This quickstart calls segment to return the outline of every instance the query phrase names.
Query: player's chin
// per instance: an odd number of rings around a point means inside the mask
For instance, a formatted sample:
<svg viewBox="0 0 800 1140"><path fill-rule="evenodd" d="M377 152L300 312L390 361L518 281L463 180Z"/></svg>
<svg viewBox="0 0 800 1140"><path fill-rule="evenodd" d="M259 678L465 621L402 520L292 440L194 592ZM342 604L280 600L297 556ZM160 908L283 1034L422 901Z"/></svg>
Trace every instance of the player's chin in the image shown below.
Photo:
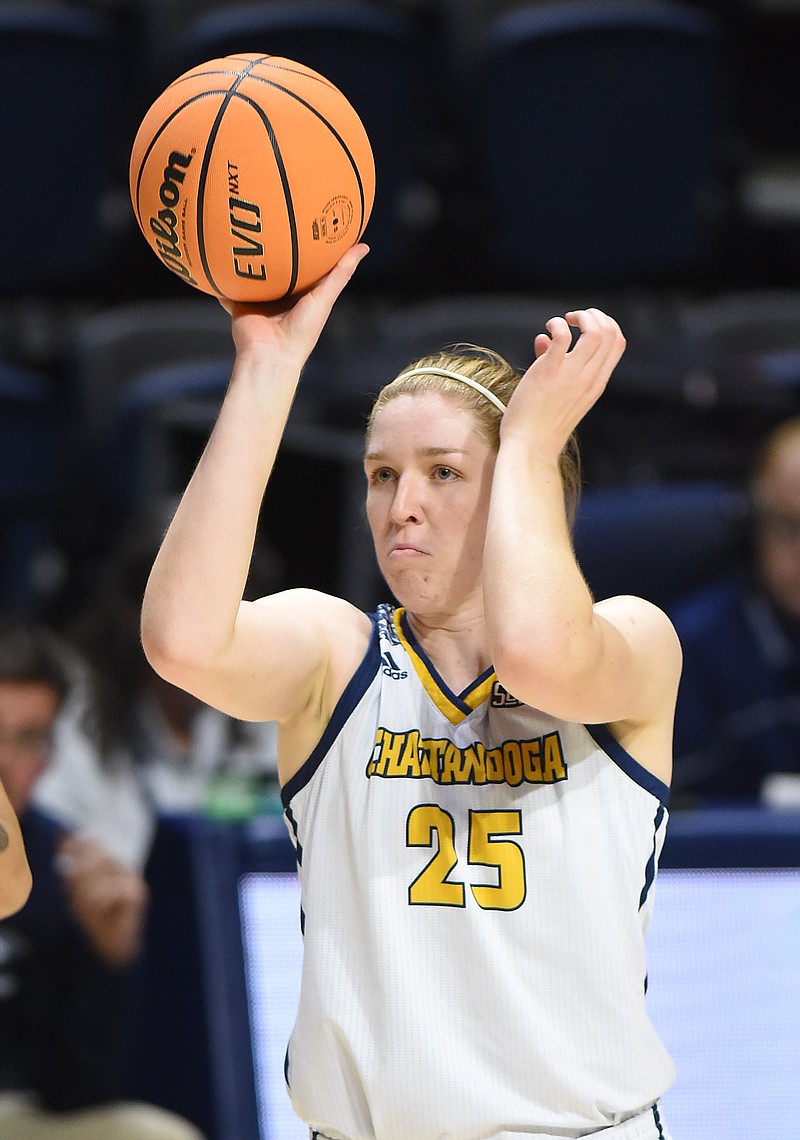
<svg viewBox="0 0 800 1140"><path fill-rule="evenodd" d="M423 572L420 568L406 565L399 567L390 567L383 571L383 577L393 596L400 605L409 610L413 611L425 608L433 599L435 592L429 575Z"/></svg>

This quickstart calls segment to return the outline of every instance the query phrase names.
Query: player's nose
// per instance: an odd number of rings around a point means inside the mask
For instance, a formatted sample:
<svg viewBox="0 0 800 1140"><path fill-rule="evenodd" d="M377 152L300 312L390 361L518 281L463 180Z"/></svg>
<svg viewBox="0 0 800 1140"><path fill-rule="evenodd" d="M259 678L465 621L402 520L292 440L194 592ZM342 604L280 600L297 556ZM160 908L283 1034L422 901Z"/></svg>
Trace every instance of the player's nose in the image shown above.
<svg viewBox="0 0 800 1140"><path fill-rule="evenodd" d="M422 501L422 489L419 481L411 474L402 474L397 482L395 493L392 500L391 511L391 521L396 525L402 525L408 522L418 522L422 519L424 512Z"/></svg>

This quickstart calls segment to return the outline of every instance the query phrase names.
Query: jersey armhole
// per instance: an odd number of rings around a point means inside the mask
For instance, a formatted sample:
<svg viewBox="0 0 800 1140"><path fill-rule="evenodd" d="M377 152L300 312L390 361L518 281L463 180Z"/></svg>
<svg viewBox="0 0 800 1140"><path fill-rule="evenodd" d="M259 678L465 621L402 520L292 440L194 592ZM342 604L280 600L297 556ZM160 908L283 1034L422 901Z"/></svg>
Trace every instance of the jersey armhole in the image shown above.
<svg viewBox="0 0 800 1140"><path fill-rule="evenodd" d="M632 757L616 739L606 725L585 725L586 729L597 745L610 757L612 761L636 783L654 796L665 807L669 806L670 794L670 787Z"/></svg>
<svg viewBox="0 0 800 1140"><path fill-rule="evenodd" d="M361 662L345 688L321 737L309 756L281 790L281 800L284 808L288 808L292 798L310 781L330 749L332 744L359 703L378 671L381 661L377 614L369 614L372 626L369 644Z"/></svg>

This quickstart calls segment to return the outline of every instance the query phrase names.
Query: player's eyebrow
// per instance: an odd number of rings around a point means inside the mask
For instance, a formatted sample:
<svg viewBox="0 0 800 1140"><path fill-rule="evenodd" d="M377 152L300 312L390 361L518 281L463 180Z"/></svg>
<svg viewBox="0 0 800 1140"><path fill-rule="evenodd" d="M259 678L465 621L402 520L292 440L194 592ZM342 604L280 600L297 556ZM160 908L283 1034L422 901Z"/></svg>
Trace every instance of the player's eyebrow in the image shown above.
<svg viewBox="0 0 800 1140"><path fill-rule="evenodd" d="M467 448L452 446L454 447L428 447L420 449L417 453L427 458L433 458L442 456L466 454ZM387 457L385 452L377 451L368 451L365 456L365 462L380 462L385 461Z"/></svg>

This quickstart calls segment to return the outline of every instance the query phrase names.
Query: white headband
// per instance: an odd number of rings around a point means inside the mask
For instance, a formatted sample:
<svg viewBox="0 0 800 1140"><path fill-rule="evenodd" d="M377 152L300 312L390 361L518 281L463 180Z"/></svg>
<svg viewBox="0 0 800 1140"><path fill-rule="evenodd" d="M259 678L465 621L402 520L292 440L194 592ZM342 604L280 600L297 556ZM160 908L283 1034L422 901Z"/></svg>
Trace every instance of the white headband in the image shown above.
<svg viewBox="0 0 800 1140"><path fill-rule="evenodd" d="M494 393L475 380L456 371L437 367L421 367L406 371L395 379L400 380L415 376L428 374L441 376L453 379L465 384L477 391L497 407L501 413L505 413L506 407Z"/></svg>

